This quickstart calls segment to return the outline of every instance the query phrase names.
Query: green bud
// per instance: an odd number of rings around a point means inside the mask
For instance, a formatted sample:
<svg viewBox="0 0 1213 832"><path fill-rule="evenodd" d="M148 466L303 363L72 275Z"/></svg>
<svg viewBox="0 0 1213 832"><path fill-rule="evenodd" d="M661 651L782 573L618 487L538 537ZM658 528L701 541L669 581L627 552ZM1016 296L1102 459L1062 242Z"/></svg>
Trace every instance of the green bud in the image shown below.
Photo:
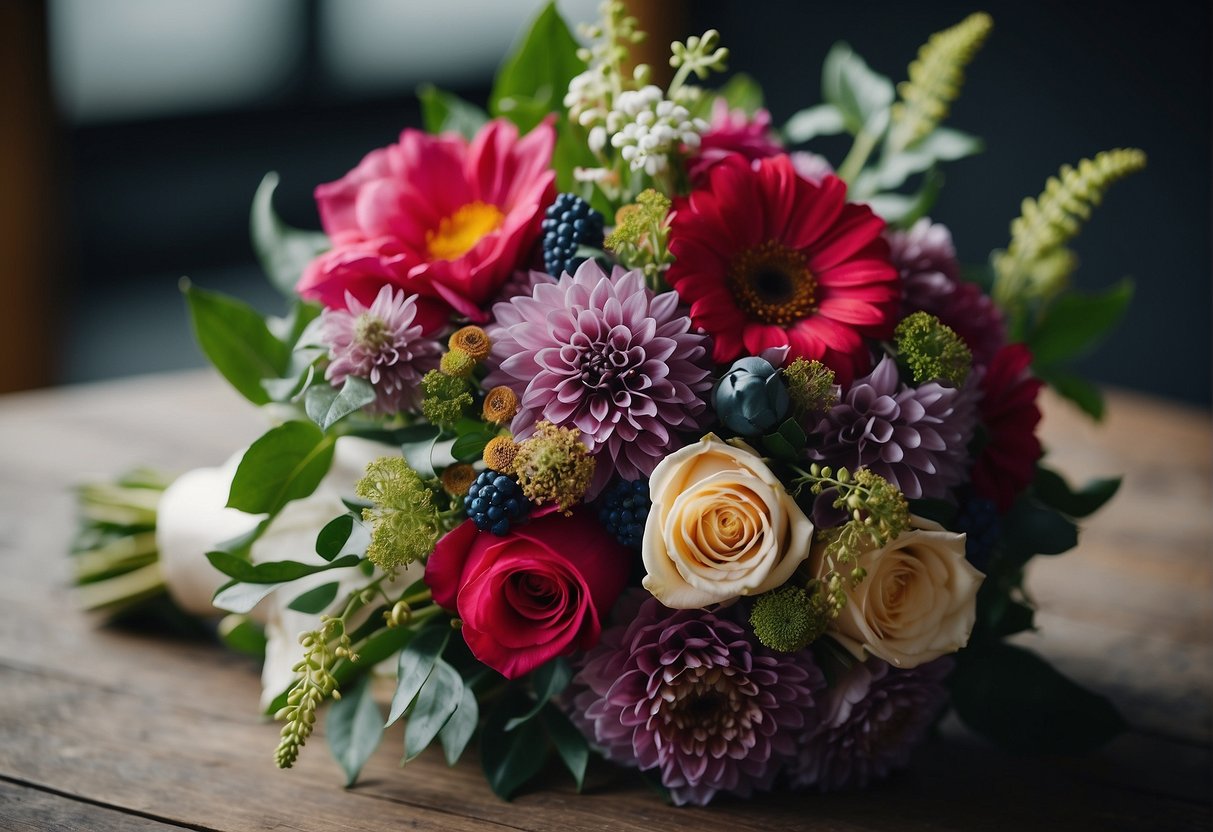
<svg viewBox="0 0 1213 832"><path fill-rule="evenodd" d="M770 649L782 652L795 652L809 645L824 632L828 615L815 596L798 586L786 585L761 596L756 600L750 616L750 623L758 640Z"/></svg>
<svg viewBox="0 0 1213 832"><path fill-rule="evenodd" d="M912 371L915 383L919 384L937 379L955 388L964 384L972 365L972 354L968 347L952 329L941 323L939 319L925 312L915 312L903 320L896 328L894 335L899 356Z"/></svg>

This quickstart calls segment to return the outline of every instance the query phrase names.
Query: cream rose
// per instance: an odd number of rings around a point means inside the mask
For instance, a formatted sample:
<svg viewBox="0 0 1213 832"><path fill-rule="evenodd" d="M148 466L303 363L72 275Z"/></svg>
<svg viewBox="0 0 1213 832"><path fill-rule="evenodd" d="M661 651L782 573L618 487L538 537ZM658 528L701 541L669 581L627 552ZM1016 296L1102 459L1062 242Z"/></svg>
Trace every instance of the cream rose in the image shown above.
<svg viewBox="0 0 1213 832"><path fill-rule="evenodd" d="M650 478L651 509L645 527L642 551L647 573L642 585L666 607L688 609L731 600L743 595L759 594L784 584L809 553L814 527L757 453L743 443L727 444L712 434L671 454L657 465Z"/></svg>
<svg viewBox="0 0 1213 832"><path fill-rule="evenodd" d="M965 559L965 535L949 532L935 522L913 516L910 529L883 548L871 550L860 556L857 562L868 574L855 588L844 582L848 602L831 626L831 636L858 658L863 660L865 651L900 668L910 668L956 651L966 644L976 617L976 596L984 576ZM825 570L821 543L813 551L815 573L820 576Z"/></svg>

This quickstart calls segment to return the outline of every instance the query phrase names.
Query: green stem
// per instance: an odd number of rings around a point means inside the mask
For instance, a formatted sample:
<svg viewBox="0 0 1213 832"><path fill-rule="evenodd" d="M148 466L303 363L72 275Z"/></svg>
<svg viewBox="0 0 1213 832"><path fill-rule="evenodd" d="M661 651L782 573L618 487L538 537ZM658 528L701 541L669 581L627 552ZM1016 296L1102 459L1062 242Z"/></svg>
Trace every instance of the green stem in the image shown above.
<svg viewBox="0 0 1213 832"><path fill-rule="evenodd" d="M862 129L857 136L850 151L837 172L838 176L846 182L849 186L854 184L854 180L862 170L867 160L875 148L880 136L871 134Z"/></svg>

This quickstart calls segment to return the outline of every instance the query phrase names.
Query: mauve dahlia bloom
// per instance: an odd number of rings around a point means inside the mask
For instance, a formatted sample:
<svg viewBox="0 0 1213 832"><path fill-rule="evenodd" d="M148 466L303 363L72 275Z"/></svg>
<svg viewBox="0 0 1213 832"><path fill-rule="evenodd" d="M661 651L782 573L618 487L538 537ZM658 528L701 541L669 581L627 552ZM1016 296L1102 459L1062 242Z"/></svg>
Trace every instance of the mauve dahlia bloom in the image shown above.
<svg viewBox="0 0 1213 832"><path fill-rule="evenodd" d="M719 791L744 797L756 790L769 789L784 764L797 758L796 738L816 723L817 703L826 682L808 650L792 654L775 653L753 642L744 628L726 614L697 610L671 611L650 597L623 623L604 631L600 644L586 655L572 684L571 718L608 759L643 770L657 769L675 804L707 804ZM628 608L636 593L619 605Z"/></svg>
<svg viewBox="0 0 1213 832"><path fill-rule="evenodd" d="M855 664L830 688L821 709L821 720L799 743L799 759L790 769L790 783L797 788L814 786L823 791L862 787L908 765L910 754L925 738L931 725L948 702L948 692L944 682L954 663L950 658L944 658L907 670L896 669L875 657Z"/></svg>
<svg viewBox="0 0 1213 832"><path fill-rule="evenodd" d="M949 490L965 480L969 458L967 448L976 426L976 392L968 388L958 389L930 381L913 388L901 382L895 360L886 355L869 375L856 380L810 433L809 457L816 461L853 471L867 466L902 491L908 499L932 498L948 499Z"/></svg>
<svg viewBox="0 0 1213 832"><path fill-rule="evenodd" d="M902 277L902 317L917 311L924 311L935 316L955 331L970 348L976 364L986 366L1006 340L1005 323L1001 312L990 298L975 284L961 279L956 253L949 229L941 224L932 224L928 218L921 218L910 229L885 232L890 248L890 258Z"/></svg>
<svg viewBox="0 0 1213 832"><path fill-rule="evenodd" d="M387 414L414 410L421 404L420 382L425 373L439 366L442 350L439 342L422 337L422 326L414 323L417 313L416 298L385 284L368 307L351 294L346 295L345 309L327 309L321 314L319 336L328 349L330 362L324 376L335 387L340 387L350 375L367 379L375 389L376 399L367 408L373 411Z"/></svg>
<svg viewBox="0 0 1213 832"><path fill-rule="evenodd" d="M609 277L594 261L587 261L572 275L565 273L559 280L535 284L532 296L519 296L493 307L494 324L488 330L493 346L484 388L506 385L519 396L519 409L510 427L519 442L533 433L536 423L546 420L559 427L576 427L597 461L587 500L597 495L615 472L628 481L647 477L662 458L683 443L674 432L699 430L709 414L704 400L711 385L708 337L694 331L674 293L655 295L645 287L642 272L617 270Z"/></svg>
<svg viewBox="0 0 1213 832"><path fill-rule="evenodd" d="M692 181L697 181L715 164L731 154L738 154L750 161L778 155L784 152L776 134L772 128L770 113L764 109L757 110L752 116L741 109L731 110L724 99L718 97L713 105L708 130L701 134L698 151L688 161L688 172Z"/></svg>
<svg viewBox="0 0 1213 832"><path fill-rule="evenodd" d="M720 364L773 347L789 347L788 358L818 359L834 370L843 385L871 367L871 354L866 340L891 338L900 299L899 276L889 261L883 221L866 206L846 202L846 183L830 175L817 185L801 177L787 155L750 162L733 154L710 168L705 185L674 201L670 249L676 259L665 278L688 305L693 322L713 336L713 359Z"/></svg>
<svg viewBox="0 0 1213 832"><path fill-rule="evenodd" d="M486 321L485 308L517 267L528 257L539 234L543 212L555 197L555 175L550 166L556 136L551 121L545 121L521 139L515 126L503 120L490 121L470 142L454 133L436 136L412 129L403 130L399 143L372 151L343 179L318 186L315 193L322 224L334 247L316 258L306 269L297 288L300 295L336 309L343 306L347 292L367 304L385 283L418 295L418 318L428 332L442 325L452 313L479 322Z"/></svg>

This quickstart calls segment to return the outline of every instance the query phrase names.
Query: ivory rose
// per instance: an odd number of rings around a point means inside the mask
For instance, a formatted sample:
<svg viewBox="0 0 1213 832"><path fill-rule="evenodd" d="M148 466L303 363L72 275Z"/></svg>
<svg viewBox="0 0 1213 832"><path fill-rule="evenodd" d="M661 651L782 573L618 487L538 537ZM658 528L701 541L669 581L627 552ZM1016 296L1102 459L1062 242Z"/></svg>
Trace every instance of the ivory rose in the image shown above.
<svg viewBox="0 0 1213 832"><path fill-rule="evenodd" d="M729 444L710 434L697 443L672 453L656 466L650 478L651 508L645 528L642 553L647 573L642 585L667 607L683 609L696 608L766 591L784 584L809 553L814 526L758 455L745 443Z"/></svg>
<svg viewBox="0 0 1213 832"><path fill-rule="evenodd" d="M976 596L984 576L965 559L965 535L949 532L936 523L914 515L910 529L883 548L870 550L858 558L858 566L866 570L868 576L855 587L843 582L848 602L831 626L831 636L861 661L865 651L899 668L912 668L965 647L976 619ZM825 570L822 544L813 548L813 570L820 576Z"/></svg>

